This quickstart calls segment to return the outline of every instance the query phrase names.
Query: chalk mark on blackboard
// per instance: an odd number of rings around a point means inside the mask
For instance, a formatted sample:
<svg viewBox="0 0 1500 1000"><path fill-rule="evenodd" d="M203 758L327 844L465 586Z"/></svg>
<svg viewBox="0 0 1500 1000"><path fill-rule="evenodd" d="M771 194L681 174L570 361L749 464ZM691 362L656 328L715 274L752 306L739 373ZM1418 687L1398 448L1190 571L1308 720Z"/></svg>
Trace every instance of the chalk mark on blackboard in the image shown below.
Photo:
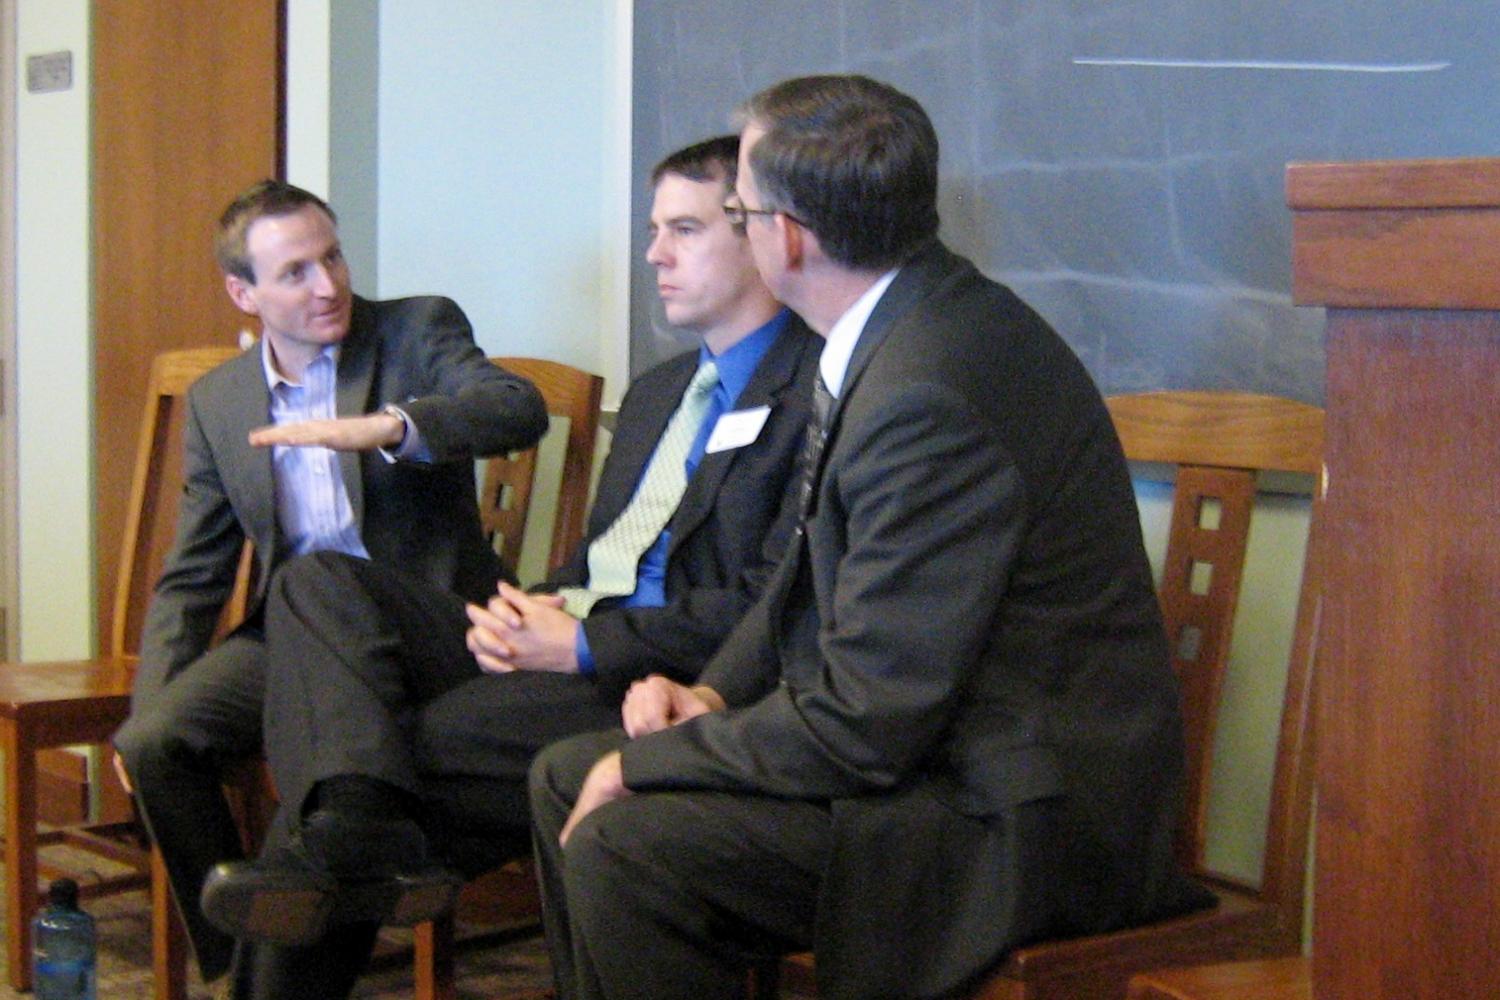
<svg viewBox="0 0 1500 1000"><path fill-rule="evenodd" d="M1076 57L1071 61L1076 65L1087 66L1132 67L1183 69L1287 71L1363 73L1425 73L1442 71L1451 67L1451 62L1391 63L1356 63L1255 60L1206 60L1146 58Z"/></svg>

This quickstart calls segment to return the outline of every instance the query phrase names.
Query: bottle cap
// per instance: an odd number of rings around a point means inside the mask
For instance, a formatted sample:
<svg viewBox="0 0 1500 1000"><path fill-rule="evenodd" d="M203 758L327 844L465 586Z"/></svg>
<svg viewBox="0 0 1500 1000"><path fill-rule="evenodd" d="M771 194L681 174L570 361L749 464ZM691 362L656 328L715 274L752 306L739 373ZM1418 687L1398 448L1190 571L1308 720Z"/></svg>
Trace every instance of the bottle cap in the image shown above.
<svg viewBox="0 0 1500 1000"><path fill-rule="evenodd" d="M79 890L78 884L72 878L60 878L51 882L48 889L48 900L51 905L69 909L77 909Z"/></svg>

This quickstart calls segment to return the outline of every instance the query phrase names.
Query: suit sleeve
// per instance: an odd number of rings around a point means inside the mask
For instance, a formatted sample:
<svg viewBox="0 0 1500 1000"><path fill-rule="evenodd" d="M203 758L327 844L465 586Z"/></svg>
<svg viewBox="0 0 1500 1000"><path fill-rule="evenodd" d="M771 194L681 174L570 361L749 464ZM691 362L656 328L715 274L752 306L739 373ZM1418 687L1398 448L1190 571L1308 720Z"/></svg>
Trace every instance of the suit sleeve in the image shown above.
<svg viewBox="0 0 1500 1000"><path fill-rule="evenodd" d="M179 507L175 539L154 590L143 626L140 660L133 687L133 703L136 708L148 702L167 682L208 648L224 604L231 593L245 537L231 506L198 414L202 403L196 392L190 392L185 422L183 463L184 485Z"/></svg>
<svg viewBox="0 0 1500 1000"><path fill-rule="evenodd" d="M626 784L633 789L700 788L821 799L846 797L888 789L909 776L932 750L951 719L971 670L993 635L994 621L1023 532L1026 506L1018 470L985 419L944 386L918 382L880 400L880 407L847 412L825 475L810 532L844 532L845 544L832 574L832 594L820 597L823 618L816 642L788 644L786 656L814 656L818 662L787 663L778 684L753 704L702 717L630 743L623 749ZM720 655L700 681L733 688L735 670L763 668ZM748 642L750 654L765 657L765 643Z"/></svg>
<svg viewBox="0 0 1500 1000"><path fill-rule="evenodd" d="M425 373L425 391L411 399L382 401L400 404L420 433L434 463L484 457L534 446L549 427L545 402L532 382L492 365L475 343L469 322L457 304L447 298L431 297L412 301L417 314L406 318L418 335L408 338L416 353L411 370Z"/></svg>

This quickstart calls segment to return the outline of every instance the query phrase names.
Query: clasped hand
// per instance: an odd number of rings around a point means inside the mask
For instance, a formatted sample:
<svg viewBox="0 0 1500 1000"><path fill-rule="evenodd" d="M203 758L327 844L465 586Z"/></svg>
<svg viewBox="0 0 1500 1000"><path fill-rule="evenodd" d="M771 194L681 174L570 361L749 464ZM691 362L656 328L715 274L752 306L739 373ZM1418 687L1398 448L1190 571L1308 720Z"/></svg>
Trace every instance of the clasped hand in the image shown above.
<svg viewBox="0 0 1500 1000"><path fill-rule="evenodd" d="M563 610L563 599L557 595L532 595L501 581L496 595L484 606L470 604L466 609L471 625L466 634L467 647L483 670L494 673L529 670L577 673L578 667L576 648L578 620Z"/></svg>
<svg viewBox="0 0 1500 1000"><path fill-rule="evenodd" d="M658 731L710 712L723 710L726 704L716 691L706 686L688 687L659 675L653 675L631 684L622 707L622 719L628 736L634 738ZM614 751L602 757L589 772L559 837L560 843L565 844L580 821L600 806L631 794L624 782L621 753Z"/></svg>

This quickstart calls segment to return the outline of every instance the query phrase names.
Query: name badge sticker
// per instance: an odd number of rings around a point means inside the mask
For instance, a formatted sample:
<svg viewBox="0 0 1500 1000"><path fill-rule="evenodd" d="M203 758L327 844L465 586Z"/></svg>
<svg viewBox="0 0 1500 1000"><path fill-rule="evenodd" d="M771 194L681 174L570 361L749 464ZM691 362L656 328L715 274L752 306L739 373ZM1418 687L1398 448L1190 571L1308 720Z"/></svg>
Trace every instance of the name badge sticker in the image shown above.
<svg viewBox="0 0 1500 1000"><path fill-rule="evenodd" d="M719 417L706 444L705 453L710 454L746 446L757 439L769 416L771 406L764 405L750 409L727 412Z"/></svg>

